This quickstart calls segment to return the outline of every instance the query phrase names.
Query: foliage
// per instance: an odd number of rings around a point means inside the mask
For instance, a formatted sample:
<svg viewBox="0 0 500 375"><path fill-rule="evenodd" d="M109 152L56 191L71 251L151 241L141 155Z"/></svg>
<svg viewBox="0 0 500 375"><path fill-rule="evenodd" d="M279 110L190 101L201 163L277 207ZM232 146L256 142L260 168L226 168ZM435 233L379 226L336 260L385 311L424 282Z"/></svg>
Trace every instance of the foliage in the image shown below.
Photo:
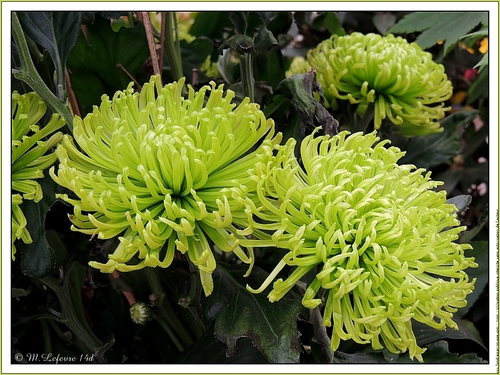
<svg viewBox="0 0 500 375"><path fill-rule="evenodd" d="M315 131L332 136L343 130L368 133L374 131L373 107L358 111L356 104L345 101L327 105L318 72L313 70L286 77L288 69L323 41L353 33L400 34L410 43L415 42L442 65L453 87L453 96L443 104L451 109L439 123L442 132L412 137L403 136L389 120L382 121L377 135L406 153L400 162L431 170L433 179L445 183L436 189L446 191L447 203L455 204L461 225L468 228L459 235L459 246L473 245L466 255L474 258L479 267L466 269L469 280L475 279L475 290L467 296L468 304L452 316L458 330L440 330L412 321L416 343L427 350L421 355L425 363L484 363L489 359L488 204L489 115L487 53L487 18L484 12L403 13L385 12L202 12L195 14L164 12L66 12L13 12L12 85L20 94L35 91L52 111L66 120L65 140L84 131L90 120L73 120L74 114L82 119L101 104L103 95L113 96L134 81L137 92L156 74L165 85L182 78L197 91L212 82L234 92L233 104L245 106L244 97L249 97L282 135L282 145L294 139L299 143ZM293 269L273 270L288 251L270 243L252 248L254 265L250 273L237 254L212 239L206 240L217 266L213 272L213 294L206 296L198 268L187 254L173 251L168 268L146 268L130 272L102 273L88 265L105 262L121 245L116 235L104 238L74 231L75 213L72 206L56 198L56 194L74 203L71 178L63 189L47 174L39 180L44 196L39 202L24 201L20 204L34 243L15 242L20 254L12 263L12 363L34 361L27 353L60 355L80 363L333 363L417 363L406 353L397 354L344 339L333 352L330 340L333 328L324 326L322 313L329 294L322 288L315 297L324 304L308 309L300 303L319 269L311 269L281 300L271 303L267 298L272 285L261 294L250 294L245 285L259 286L270 276L285 280L293 274ZM40 128L49 123L50 113L40 119ZM179 87L179 93L188 98L189 89ZM243 152L257 152L252 142ZM93 207L87 206L81 214L86 217ZM236 234L242 228L230 228Z"/></svg>

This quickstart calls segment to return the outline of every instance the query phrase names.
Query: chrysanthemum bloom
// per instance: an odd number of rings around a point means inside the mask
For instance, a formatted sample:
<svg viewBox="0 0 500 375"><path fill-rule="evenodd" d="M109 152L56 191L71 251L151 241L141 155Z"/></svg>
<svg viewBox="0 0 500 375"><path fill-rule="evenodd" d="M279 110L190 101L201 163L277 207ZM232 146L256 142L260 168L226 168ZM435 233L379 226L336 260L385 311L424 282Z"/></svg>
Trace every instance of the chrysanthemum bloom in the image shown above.
<svg viewBox="0 0 500 375"><path fill-rule="evenodd" d="M244 238L247 216L242 198L256 190L256 183L247 171L255 166L263 147L251 150L266 134L269 139L274 131L274 121L267 120L259 107L247 98L237 106L231 102L235 93L228 90L224 97L222 85L216 88L214 83L196 92L190 86L187 100L181 96L184 80L161 87L159 76L153 76L140 93L135 93L131 84L125 91L116 93L111 101L105 94L101 104L82 120L76 116L74 123L74 138L80 149L76 147L71 137L66 136L56 151L60 162L58 170L51 169L50 174L57 183L71 190L77 197L60 194L60 198L74 206L74 214L70 217L74 230L108 239L119 235L119 245L106 263L90 262L91 266L105 272L137 270L146 267L168 267L171 263L176 249L187 256L199 269L205 293L209 295L213 288L212 273L216 265L209 238L223 251L232 251L245 263L253 265L253 250L244 251L238 244L240 238Z"/></svg>
<svg viewBox="0 0 500 375"><path fill-rule="evenodd" d="M309 65L308 61L301 56L297 56L293 58L293 59L288 70L285 73L285 74L287 78L294 74L301 74L309 72L311 70L311 66Z"/></svg>
<svg viewBox="0 0 500 375"><path fill-rule="evenodd" d="M143 302L136 302L131 306L129 310L131 318L131 319L135 324L142 325L146 324L152 317L151 308Z"/></svg>
<svg viewBox="0 0 500 375"><path fill-rule="evenodd" d="M358 113L363 116L371 102L374 106L374 129L380 129L383 120L387 118L399 127L401 133L407 135L422 135L443 131L438 122L450 108L444 106L444 102L452 96L452 84L448 79L443 66L434 62L430 53L424 51L415 43L409 43L403 38L389 34L385 36L370 34L365 35L356 32L345 36L334 36L322 42L315 49L308 51L307 64L317 70L317 78L323 89L326 99L331 102L337 100L348 100L352 104L358 104ZM289 73L303 73L308 65L303 65Z"/></svg>
<svg viewBox="0 0 500 375"><path fill-rule="evenodd" d="M307 288L302 301L304 306L312 309L324 302L324 325L333 327L331 347L336 351L341 340L351 339L360 344L370 343L375 350L385 346L393 353L409 351L410 356L422 360L423 349L417 345L412 328L412 319L440 330L450 327L458 329L451 315L466 304L465 297L472 291L475 280L470 283L464 270L468 267L477 267L473 258L464 257L464 250L471 249L471 245L454 243L464 228L456 217L456 206L446 203L446 192L431 190L443 183L430 179L430 174L413 166L396 164L405 153L394 147L383 147L388 141L380 142L374 133L365 135L342 132L332 138L307 136L301 145L302 169L293 155L294 141L289 142L280 152L290 157L280 157L281 163L260 180L258 187L261 205L254 213L269 224L261 224L262 229L274 230L272 245L290 250L258 290L248 289L254 292L262 292L285 266L296 267L286 280L278 279L268 297L272 301L280 300L307 272L315 272L316 276ZM325 302L316 297L321 288L327 291ZM277 224L272 224L276 217L282 218ZM259 223L254 221L253 226L259 227Z"/></svg>
<svg viewBox="0 0 500 375"><path fill-rule="evenodd" d="M26 227L27 221L20 206L24 199L31 200L38 202L43 198L43 191L36 179L43 178L43 171L50 166L57 160L57 156L53 153L46 154L50 149L62 139L62 132L53 133L65 125L64 121L58 114L54 114L47 125L41 128L37 124L44 115L47 109L46 105L37 94L33 92L22 95L15 91L12 94L12 192L12 219L12 259L15 259L16 248L14 243L18 238L27 244L33 242ZM49 139L43 140L51 134Z"/></svg>

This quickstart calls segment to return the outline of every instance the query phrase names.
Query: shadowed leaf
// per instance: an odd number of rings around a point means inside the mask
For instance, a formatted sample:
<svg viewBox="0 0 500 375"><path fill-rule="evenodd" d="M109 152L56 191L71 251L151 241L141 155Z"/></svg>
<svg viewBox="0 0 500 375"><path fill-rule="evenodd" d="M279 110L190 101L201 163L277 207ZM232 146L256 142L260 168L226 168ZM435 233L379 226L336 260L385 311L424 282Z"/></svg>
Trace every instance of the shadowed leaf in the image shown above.
<svg viewBox="0 0 500 375"><path fill-rule="evenodd" d="M301 350L296 320L299 313L304 309L297 294L290 292L279 301L272 303L267 299L267 293L253 294L246 290L247 283L253 286L260 285L268 275L264 271L254 268L249 278L243 278L248 266L227 265L218 263L214 276L214 292L207 299L204 304L205 316L208 321L215 319L215 335L227 345L227 354L229 358L239 353L236 345L238 338L247 337L272 363L298 363Z"/></svg>

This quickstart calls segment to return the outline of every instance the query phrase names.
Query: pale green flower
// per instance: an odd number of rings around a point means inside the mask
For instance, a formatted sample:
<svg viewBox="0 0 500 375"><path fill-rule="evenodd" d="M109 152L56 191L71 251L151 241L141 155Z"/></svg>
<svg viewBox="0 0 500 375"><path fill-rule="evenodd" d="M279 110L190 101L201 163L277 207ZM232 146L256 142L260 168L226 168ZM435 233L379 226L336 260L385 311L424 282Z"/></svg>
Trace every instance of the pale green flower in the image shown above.
<svg viewBox="0 0 500 375"><path fill-rule="evenodd" d="M32 243L31 237L26 227L27 221L20 206L24 199L39 202L43 197L43 191L36 179L43 178L43 171L50 166L58 159L54 153L47 152L62 139L62 132L53 133L65 125L64 120L57 114L52 115L49 123L42 128L37 124L44 115L47 109L46 105L37 94L33 92L21 95L15 90L12 94L12 187L12 259L15 259L16 248L14 243L18 238L27 244ZM43 140L51 134L50 138Z"/></svg>
<svg viewBox="0 0 500 375"><path fill-rule="evenodd" d="M336 351L341 340L351 339L360 344L371 343L374 349L386 348L395 353L409 351L410 357L415 357L421 361L424 350L417 345L412 328L412 319L440 330L450 327L458 329L452 318L453 313L466 305L466 297L473 289L474 280L470 282L464 270L469 267L477 267L473 258L464 257L464 251L472 247L467 244L457 244L458 234L464 230L456 216L456 206L446 203L446 192L432 190L443 183L430 179L430 173L410 165L397 165L398 160L405 154L396 147L385 147L388 141L380 142L375 133L367 134L342 132L332 138L324 137L313 138L314 134L305 138L300 149L304 170L293 155L295 141L289 141L276 155L277 167L270 168L266 176L261 175L257 190L262 204L251 209L260 220L252 223L255 228L273 230L272 245L290 250L258 290L248 289L253 292L262 292L285 266L295 267L287 280L277 279L268 297L272 301L280 300L309 270L317 274L308 286L302 301L304 306L312 308L324 303L324 325L333 326L332 349ZM321 300L317 295L321 288L327 291L326 300Z"/></svg>
<svg viewBox="0 0 500 375"><path fill-rule="evenodd" d="M309 65L308 61L301 56L296 56L298 57L294 57L292 61L288 70L286 71L285 75L288 79L291 75L298 74L303 74L308 72L311 70L311 66Z"/></svg>
<svg viewBox="0 0 500 375"><path fill-rule="evenodd" d="M322 86L326 99L331 103L337 100L347 100L352 104L358 104L358 114L364 115L370 103L374 103L374 121L375 129L379 129L386 118L396 125L401 133L409 136L433 133L443 131L438 121L444 116L449 107L444 108L444 102L452 96L452 84L448 79L443 66L434 62L430 53L424 51L415 43L408 43L405 39L389 34L385 36L374 34L365 35L356 32L345 36L333 36L308 52L306 63L316 69L318 81ZM306 64L299 68L295 67L292 73L303 73Z"/></svg>
<svg viewBox="0 0 500 375"><path fill-rule="evenodd" d="M217 265L208 238L224 252L233 251L245 264L253 265L253 251L250 247L246 253L238 244L244 238L247 218L245 199L257 199L255 192L256 182L248 171L254 167L262 153L269 152L262 146L253 151L253 147L266 135L269 139L274 133L274 121L267 120L257 104L251 103L247 97L237 106L231 102L235 94L230 90L224 95L222 85L216 88L215 82L196 93L190 86L187 99L181 96L184 80L161 87L159 76L153 76L140 93L135 93L131 84L124 92L117 92L111 101L107 96L102 96L102 103L82 120L76 116L74 123L74 138L79 148L66 135L56 152L60 162L57 170L51 169L50 174L57 183L71 190L77 196L63 195L58 196L74 206L74 214L70 218L75 230L105 239L119 236L120 243L106 263L90 262L91 266L105 272L137 270L146 267L168 267L171 263L176 249L187 256L199 269L205 293L209 295L213 290L212 273ZM278 138L264 142L280 142Z"/></svg>

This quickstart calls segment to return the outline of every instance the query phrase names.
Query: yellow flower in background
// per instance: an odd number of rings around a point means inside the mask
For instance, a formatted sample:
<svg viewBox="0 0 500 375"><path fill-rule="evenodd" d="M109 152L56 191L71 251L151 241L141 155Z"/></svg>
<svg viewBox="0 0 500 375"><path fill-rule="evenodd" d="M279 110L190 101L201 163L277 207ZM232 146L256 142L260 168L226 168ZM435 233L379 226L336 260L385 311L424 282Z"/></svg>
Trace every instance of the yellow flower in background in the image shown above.
<svg viewBox="0 0 500 375"><path fill-rule="evenodd" d="M488 37L486 37L481 40L479 50L482 54L486 54L488 51Z"/></svg>
<svg viewBox="0 0 500 375"><path fill-rule="evenodd" d="M24 200L32 200L38 203L43 197L43 190L36 180L44 177L43 171L50 166L58 159L54 153L49 153L50 149L56 145L63 137L61 132L53 133L65 125L64 121L58 114L54 114L44 127L37 125L46 112L47 106L37 94L33 92L21 95L16 90L12 94L12 186L12 257L14 261L17 250L14 242L19 238L26 244L32 243L32 239L26 227L27 220L20 206Z"/></svg>
<svg viewBox="0 0 500 375"><path fill-rule="evenodd" d="M245 199L255 194L256 182L249 171L267 151L263 146L253 149L264 137L270 138L275 130L273 120L267 120L257 104L251 103L247 97L238 105L232 103L235 93L229 90L224 95L223 86L205 86L197 92L190 86L187 99L181 96L184 79L161 87L159 76L153 76L140 93L135 93L131 85L124 91L117 92L111 100L106 96L102 96L102 103L83 119L75 118L73 139L66 135L56 152L60 162L57 169L52 168L49 173L57 183L71 190L75 194L57 196L74 206L74 214L70 218L75 230L105 239L119 236L120 243L106 263L90 262L91 266L105 272L138 270L147 267L168 267L172 262L175 250L187 255L191 262L198 267L205 293L209 295L213 288L212 274L216 265L209 238L221 250L227 252L233 251L243 262L252 266L254 258L252 247L244 251L239 245L240 239L244 239L247 217Z"/></svg>
<svg viewBox="0 0 500 375"><path fill-rule="evenodd" d="M314 308L324 303L323 319L325 326L333 326L331 346L335 351L342 340L353 340L360 344L371 344L374 349L386 348L394 353L409 351L410 357L422 361L421 355L425 350L417 345L412 328L412 319L439 330L458 327L452 318L454 312L466 305L466 296L472 292L475 280L469 281L465 269L477 266L472 258L465 257L464 253L471 245L456 243L459 233L466 229L457 218L455 205L446 203L446 192L433 190L442 182L430 180L430 173L410 165L397 165L398 161L405 153L395 147L385 147L388 141L380 142L375 133L366 134L342 132L332 138L307 136L301 144L300 153L303 169L294 156L295 141L291 140L276 154L276 166L259 177L258 192L261 203L251 210L256 217L253 227L273 231L271 243L267 245L289 250L259 289L246 288L255 293L263 292L286 266L291 268L288 278L275 280L268 296L270 301L278 301L306 274L313 272L317 275L307 287L302 302L305 307ZM327 290L324 302L318 296L320 289Z"/></svg>

